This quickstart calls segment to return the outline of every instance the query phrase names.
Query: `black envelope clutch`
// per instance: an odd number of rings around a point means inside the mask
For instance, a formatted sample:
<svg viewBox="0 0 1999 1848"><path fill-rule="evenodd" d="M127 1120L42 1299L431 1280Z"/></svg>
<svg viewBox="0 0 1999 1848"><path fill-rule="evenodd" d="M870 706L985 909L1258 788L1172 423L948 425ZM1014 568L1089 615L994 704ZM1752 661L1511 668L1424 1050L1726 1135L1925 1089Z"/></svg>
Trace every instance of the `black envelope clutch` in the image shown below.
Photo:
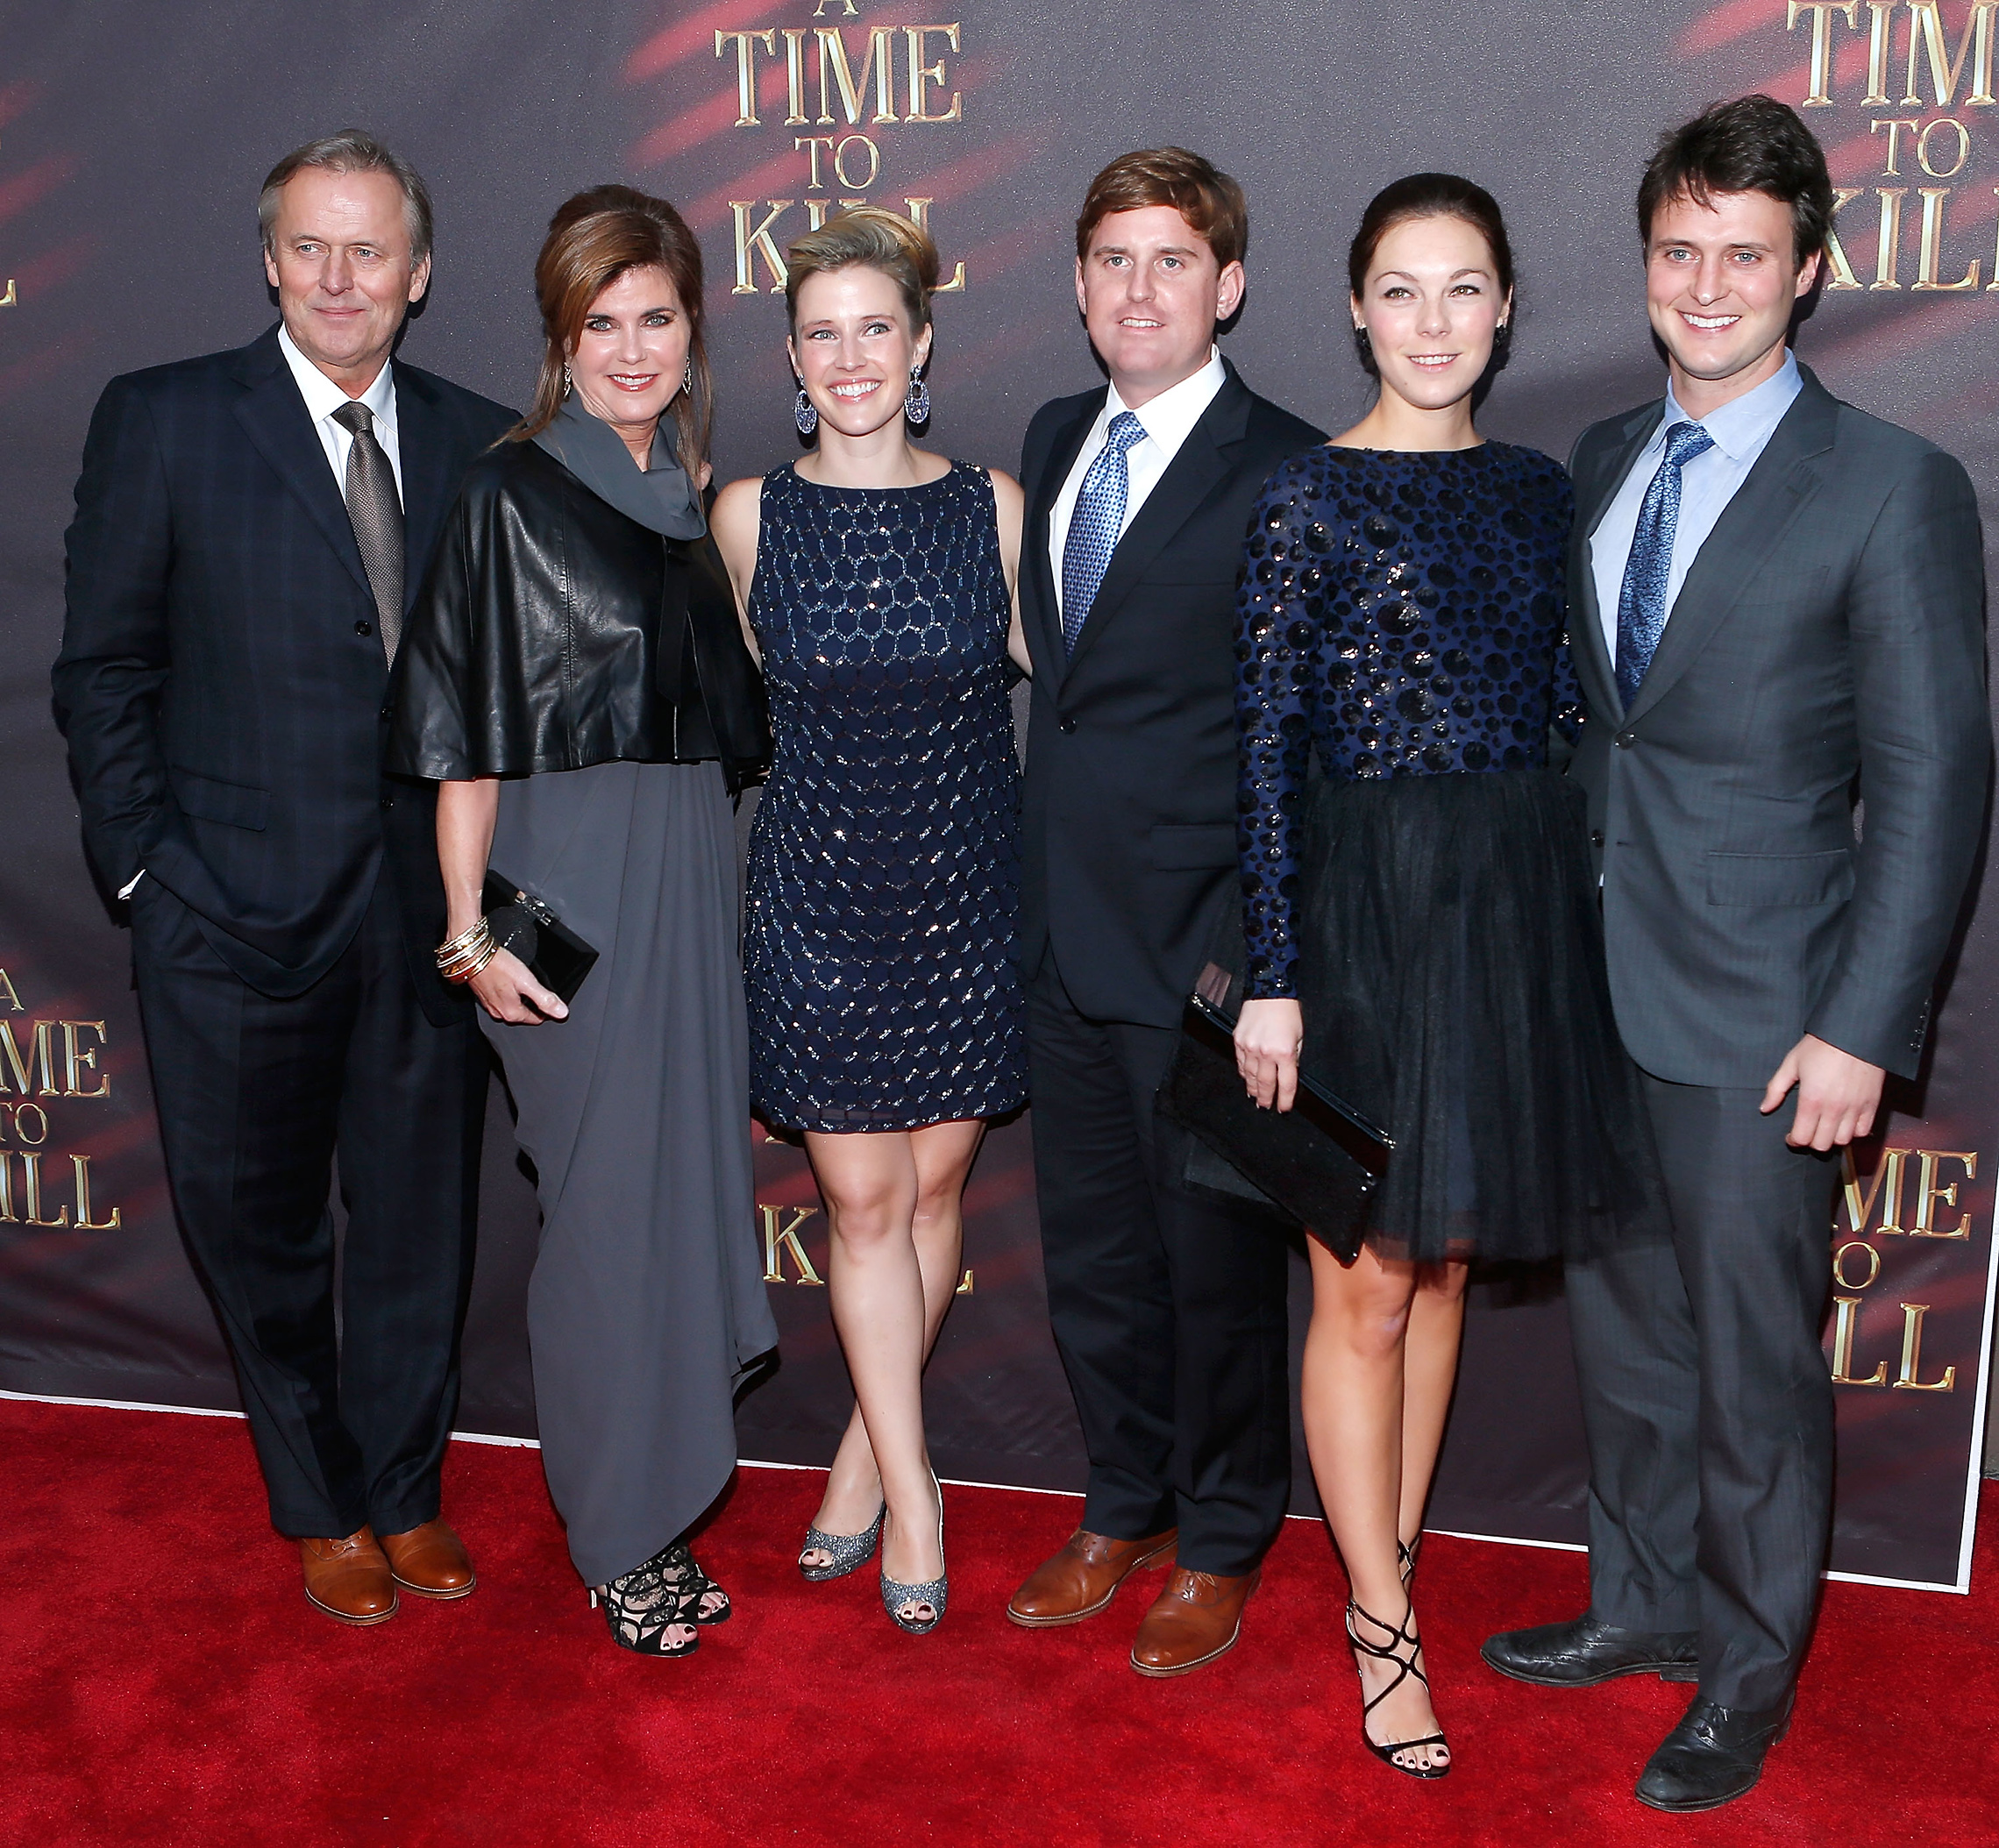
<svg viewBox="0 0 1999 1848"><path fill-rule="evenodd" d="M1242 991L1240 924L1227 918L1184 1011L1180 1038L1158 1098L1160 1110L1198 1141L1185 1176L1196 1188L1263 1198L1314 1234L1346 1262L1358 1254L1369 1196L1385 1169L1394 1143L1378 1125L1339 1095L1313 1060L1302 1061L1294 1107L1288 1112L1261 1109L1248 1098L1236 1066L1233 1037Z"/></svg>
<svg viewBox="0 0 1999 1848"><path fill-rule="evenodd" d="M598 957L598 952L567 928L545 904L517 888L502 876L489 869L482 890L482 904L494 941L520 959L541 984L558 995L566 1005L571 1002Z"/></svg>

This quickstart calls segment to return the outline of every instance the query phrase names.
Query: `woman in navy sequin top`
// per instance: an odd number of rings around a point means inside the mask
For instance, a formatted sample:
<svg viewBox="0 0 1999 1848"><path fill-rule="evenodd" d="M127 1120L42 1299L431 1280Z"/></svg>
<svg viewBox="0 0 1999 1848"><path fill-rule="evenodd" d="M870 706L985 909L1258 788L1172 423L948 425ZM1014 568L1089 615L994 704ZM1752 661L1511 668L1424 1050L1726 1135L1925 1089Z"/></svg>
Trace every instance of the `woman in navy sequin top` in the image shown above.
<svg viewBox="0 0 1999 1848"><path fill-rule="evenodd" d="M808 1580L837 1577L865 1562L881 1534L883 1600L893 1621L920 1634L945 1610L941 1503L923 1439L921 1371L960 1276L961 1193L987 1119L1021 1107L1027 1092L1022 992L1012 956L1018 907L1017 769L1007 691L1009 650L1024 658L1013 607L1022 500L1013 480L916 450L906 423L922 421L936 255L926 235L895 214L867 207L841 213L791 247L788 287L801 432L817 427L817 452L723 492L713 522L758 646L772 705L774 758L751 833L744 954L753 1105L771 1121L802 1132L831 1226L829 1297L857 1401L799 1563Z"/></svg>
<svg viewBox="0 0 1999 1848"><path fill-rule="evenodd" d="M1385 1126L1394 1144L1349 1264L1309 1240L1315 1293L1302 1396L1313 1471L1352 1584L1347 1622L1363 1687L1362 1738L1384 1762L1419 1778L1444 1775L1450 1758L1430 1702L1409 1584L1456 1365L1467 1257L1546 1258L1635 1222L1647 1198L1629 1151L1644 1148L1636 1084L1611 1021L1579 794L1547 765L1551 729L1574 739L1580 712L1565 634L1564 559L1573 509L1569 479L1547 456L1477 437L1471 402L1512 309L1512 262L1497 206L1468 181L1429 174L1391 186L1369 208L1349 258L1356 338L1382 388L1370 414L1341 438L1285 463L1268 482L1249 530L1238 606L1239 841L1247 965L1235 1049L1246 1089L1263 1105L1290 1108L1301 1063Z"/></svg>

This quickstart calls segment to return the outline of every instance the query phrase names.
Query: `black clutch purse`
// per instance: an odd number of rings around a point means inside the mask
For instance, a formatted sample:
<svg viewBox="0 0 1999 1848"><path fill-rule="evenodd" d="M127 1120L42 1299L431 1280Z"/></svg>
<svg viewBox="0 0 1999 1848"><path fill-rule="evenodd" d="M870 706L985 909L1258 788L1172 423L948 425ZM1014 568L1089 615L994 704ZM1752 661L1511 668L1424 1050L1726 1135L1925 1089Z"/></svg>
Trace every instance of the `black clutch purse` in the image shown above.
<svg viewBox="0 0 1999 1848"><path fill-rule="evenodd" d="M1318 1061L1302 1060L1294 1107L1288 1113L1259 1108L1248 1097L1236 1066L1233 1036L1242 994L1245 963L1238 906L1230 902L1184 1015L1180 1037L1157 1101L1162 1113L1187 1131L1194 1141L1185 1179L1198 1189L1263 1199L1296 1225L1308 1229L1346 1262L1359 1251L1369 1196L1384 1170L1394 1143L1377 1124L1339 1095Z"/></svg>
<svg viewBox="0 0 1999 1848"><path fill-rule="evenodd" d="M598 952L562 923L551 908L489 868L482 890L482 906L493 940L521 960L538 981L570 1004L598 957Z"/></svg>

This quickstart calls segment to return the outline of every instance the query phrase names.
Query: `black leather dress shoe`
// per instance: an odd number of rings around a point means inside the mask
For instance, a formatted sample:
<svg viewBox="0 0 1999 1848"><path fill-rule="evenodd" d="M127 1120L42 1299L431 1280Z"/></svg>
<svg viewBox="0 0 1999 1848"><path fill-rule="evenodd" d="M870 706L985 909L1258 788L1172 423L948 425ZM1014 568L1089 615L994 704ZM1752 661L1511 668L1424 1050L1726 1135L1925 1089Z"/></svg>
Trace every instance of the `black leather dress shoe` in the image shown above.
<svg viewBox="0 0 1999 1848"><path fill-rule="evenodd" d="M1488 1665L1505 1675L1540 1686L1574 1688L1591 1686L1621 1676L1654 1673L1668 1681L1694 1682L1698 1680L1697 1632L1651 1632L1620 1628L1586 1613L1580 1618L1497 1634L1489 1638L1479 1652Z"/></svg>
<svg viewBox="0 0 1999 1848"><path fill-rule="evenodd" d="M1716 1809L1747 1793L1759 1781L1768 1750L1787 1732L1792 1710L1789 1698L1777 1708L1759 1710L1724 1708L1701 1695L1654 1754L1636 1788L1637 1799L1657 1810L1677 1813Z"/></svg>

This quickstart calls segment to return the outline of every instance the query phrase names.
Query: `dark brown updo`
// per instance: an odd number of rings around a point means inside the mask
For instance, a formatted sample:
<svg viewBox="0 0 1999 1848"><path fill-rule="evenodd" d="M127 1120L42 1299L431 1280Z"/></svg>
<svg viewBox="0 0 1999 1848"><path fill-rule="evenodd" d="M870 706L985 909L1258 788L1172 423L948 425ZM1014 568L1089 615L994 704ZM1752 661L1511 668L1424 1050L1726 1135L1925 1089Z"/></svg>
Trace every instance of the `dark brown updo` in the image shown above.
<svg viewBox="0 0 1999 1848"><path fill-rule="evenodd" d="M1393 228L1406 222L1438 217L1457 217L1479 231L1488 245L1503 301L1512 295L1514 285L1513 260L1503 216L1492 195L1476 184L1455 174L1428 171L1400 178L1378 192L1367 206L1348 252L1350 290L1356 302L1363 297L1367 277L1382 239ZM1371 374L1377 372L1362 329L1356 342L1363 364Z"/></svg>

